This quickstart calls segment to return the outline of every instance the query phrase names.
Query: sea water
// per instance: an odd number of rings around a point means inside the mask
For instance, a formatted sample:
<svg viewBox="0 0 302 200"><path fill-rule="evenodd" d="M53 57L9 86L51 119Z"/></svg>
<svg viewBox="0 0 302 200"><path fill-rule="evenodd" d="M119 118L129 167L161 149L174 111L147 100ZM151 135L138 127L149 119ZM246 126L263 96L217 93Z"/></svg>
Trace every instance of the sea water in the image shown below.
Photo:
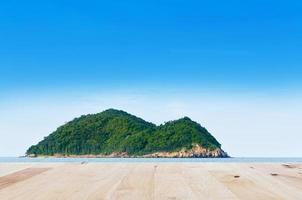
<svg viewBox="0 0 302 200"><path fill-rule="evenodd" d="M39 158L17 157L0 157L0 163L79 163L83 162L100 163L135 163L170 162L174 163L177 162L192 162L196 163L200 162L201 163L205 162L216 163L302 163L302 158L278 157L269 158L259 157L247 157L225 158Z"/></svg>

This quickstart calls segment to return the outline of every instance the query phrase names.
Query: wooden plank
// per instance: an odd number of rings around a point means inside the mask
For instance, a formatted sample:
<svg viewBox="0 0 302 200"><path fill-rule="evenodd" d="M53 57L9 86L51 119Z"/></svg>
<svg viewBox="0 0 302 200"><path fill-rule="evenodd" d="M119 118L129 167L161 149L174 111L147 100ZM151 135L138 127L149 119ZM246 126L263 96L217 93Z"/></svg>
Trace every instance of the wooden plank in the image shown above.
<svg viewBox="0 0 302 200"><path fill-rule="evenodd" d="M1 190L12 185L25 180L42 173L50 169L51 168L29 168L4 176L0 177L0 190Z"/></svg>

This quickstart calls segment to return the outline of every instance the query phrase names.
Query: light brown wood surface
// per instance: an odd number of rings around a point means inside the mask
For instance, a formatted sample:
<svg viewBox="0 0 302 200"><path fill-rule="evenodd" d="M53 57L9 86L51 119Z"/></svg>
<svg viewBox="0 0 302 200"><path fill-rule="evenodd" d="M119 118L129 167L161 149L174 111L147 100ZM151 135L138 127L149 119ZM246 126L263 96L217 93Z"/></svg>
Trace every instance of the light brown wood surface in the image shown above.
<svg viewBox="0 0 302 200"><path fill-rule="evenodd" d="M207 199L232 199L236 200L241 199L251 200L290 199L297 200L302 199L302 164L265 163L153 163L99 163L77 164L0 164L0 185L6 185L0 188L0 200L11 199L25 200L64 199L119 199L124 200L165 199L169 200L178 199L194 199L198 200Z"/></svg>

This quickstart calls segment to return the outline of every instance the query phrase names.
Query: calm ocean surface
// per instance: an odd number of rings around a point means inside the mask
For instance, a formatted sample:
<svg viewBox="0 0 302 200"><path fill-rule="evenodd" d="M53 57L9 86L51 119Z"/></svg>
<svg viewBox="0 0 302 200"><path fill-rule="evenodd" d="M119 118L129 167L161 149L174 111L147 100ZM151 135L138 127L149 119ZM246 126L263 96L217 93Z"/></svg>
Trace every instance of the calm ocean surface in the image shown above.
<svg viewBox="0 0 302 200"><path fill-rule="evenodd" d="M245 162L262 163L302 163L302 158L275 158L277 157L271 158L251 158L253 157L245 158L36 158L14 157L0 157L0 163L47 163L51 162L70 163L86 162L101 163L138 163L161 162L210 162L217 163L215 162L230 163L247 163Z"/></svg>

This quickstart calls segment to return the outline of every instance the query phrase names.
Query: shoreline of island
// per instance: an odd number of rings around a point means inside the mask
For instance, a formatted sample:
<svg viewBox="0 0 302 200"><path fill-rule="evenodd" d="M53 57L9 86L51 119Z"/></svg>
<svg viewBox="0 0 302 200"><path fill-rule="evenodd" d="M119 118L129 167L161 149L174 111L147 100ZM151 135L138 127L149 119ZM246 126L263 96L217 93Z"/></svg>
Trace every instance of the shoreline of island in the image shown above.
<svg viewBox="0 0 302 200"><path fill-rule="evenodd" d="M130 155L126 152L114 152L110 154L68 154L56 153L52 155L38 155L32 154L25 156L28 157L37 157L66 158L229 158L230 156L220 148L218 148L211 150L204 148L199 145L195 145L190 149L182 148L181 150L177 151L167 152L169 151L163 151L157 152L141 155Z"/></svg>

